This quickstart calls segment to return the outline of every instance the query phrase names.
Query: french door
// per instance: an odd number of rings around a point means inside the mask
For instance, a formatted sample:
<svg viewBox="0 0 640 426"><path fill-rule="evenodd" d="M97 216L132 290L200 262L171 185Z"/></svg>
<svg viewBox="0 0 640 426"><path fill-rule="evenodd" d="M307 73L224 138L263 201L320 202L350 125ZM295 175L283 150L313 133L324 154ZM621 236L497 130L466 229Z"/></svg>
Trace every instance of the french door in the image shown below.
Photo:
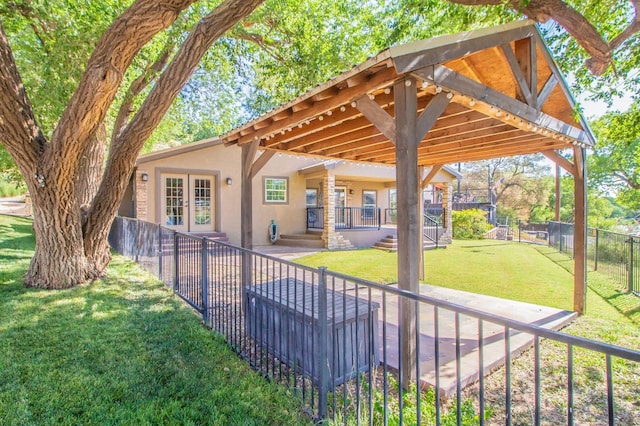
<svg viewBox="0 0 640 426"><path fill-rule="evenodd" d="M198 175L163 173L161 177L162 189L161 224L176 230L186 232L202 232L215 231L215 177L210 175Z"/></svg>

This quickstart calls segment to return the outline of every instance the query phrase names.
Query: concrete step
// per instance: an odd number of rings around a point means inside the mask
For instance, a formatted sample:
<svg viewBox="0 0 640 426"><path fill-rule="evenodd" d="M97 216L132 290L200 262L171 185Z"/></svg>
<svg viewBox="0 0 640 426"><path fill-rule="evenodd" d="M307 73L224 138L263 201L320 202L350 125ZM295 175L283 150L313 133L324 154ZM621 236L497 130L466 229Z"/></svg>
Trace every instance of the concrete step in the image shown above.
<svg viewBox="0 0 640 426"><path fill-rule="evenodd" d="M321 234L315 233L306 233L304 234L282 234L278 237L282 239L293 240L321 240L322 238Z"/></svg>
<svg viewBox="0 0 640 426"><path fill-rule="evenodd" d="M190 234L192 235L199 236L220 241L226 242L230 241L229 240L226 233L224 232L194 232Z"/></svg>
<svg viewBox="0 0 640 426"><path fill-rule="evenodd" d="M282 235L275 243L275 245L294 247L317 248L319 249L324 248L324 242L320 239L305 239L293 238L295 239L283 238L282 239Z"/></svg>

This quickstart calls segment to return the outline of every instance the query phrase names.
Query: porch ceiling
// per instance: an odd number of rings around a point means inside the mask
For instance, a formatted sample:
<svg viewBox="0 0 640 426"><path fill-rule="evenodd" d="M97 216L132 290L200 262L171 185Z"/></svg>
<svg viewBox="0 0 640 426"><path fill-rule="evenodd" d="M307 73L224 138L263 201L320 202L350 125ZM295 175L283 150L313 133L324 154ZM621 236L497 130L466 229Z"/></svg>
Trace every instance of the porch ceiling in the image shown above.
<svg viewBox="0 0 640 426"><path fill-rule="evenodd" d="M394 116L394 83L408 77L418 88L417 111L418 116L438 93L446 93L450 102L418 146L418 164L425 166L541 152L567 148L573 145L593 146L594 140L583 118L575 114L573 100L536 27L531 21L525 21L428 40L391 48L284 105L222 136L223 143L240 145L259 141L258 148L327 158L394 165L396 161L393 126L386 126Z"/></svg>

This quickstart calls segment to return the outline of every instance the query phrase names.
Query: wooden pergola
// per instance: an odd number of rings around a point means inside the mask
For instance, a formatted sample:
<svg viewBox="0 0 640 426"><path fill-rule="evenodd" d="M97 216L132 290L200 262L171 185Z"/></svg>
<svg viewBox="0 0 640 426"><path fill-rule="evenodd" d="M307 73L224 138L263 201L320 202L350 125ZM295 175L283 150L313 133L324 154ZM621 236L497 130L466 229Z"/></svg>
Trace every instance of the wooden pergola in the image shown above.
<svg viewBox="0 0 640 426"><path fill-rule="evenodd" d="M586 300L586 228L585 153L595 142L583 117L576 113L573 99L536 26L531 20L441 37L391 48L284 105L224 135L221 139L227 144L238 144L243 151L242 214L242 245L252 247L251 211L252 179L277 151L295 154L396 166L398 214L398 284L401 289L418 291L421 256L421 237L420 190L444 164L527 154L542 153L572 175L575 181L574 288L574 310L583 314ZM401 306L403 348L410 348L415 342L415 312L412 303ZM558 150L572 150L573 162L560 155ZM409 350L402 362L416 362ZM423 167L430 167L430 173L423 177ZM405 364L409 373L415 366Z"/></svg>

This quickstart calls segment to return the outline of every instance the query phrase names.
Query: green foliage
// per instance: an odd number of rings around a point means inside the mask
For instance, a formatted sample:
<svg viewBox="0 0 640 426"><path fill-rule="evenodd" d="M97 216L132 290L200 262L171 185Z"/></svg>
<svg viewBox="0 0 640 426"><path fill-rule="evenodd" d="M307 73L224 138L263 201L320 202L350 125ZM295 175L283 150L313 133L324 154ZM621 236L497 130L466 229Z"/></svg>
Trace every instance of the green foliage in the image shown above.
<svg viewBox="0 0 640 426"><path fill-rule="evenodd" d="M640 40L637 34L633 35L616 50L613 55L614 67L609 67L605 75L597 77L591 74L584 64L588 56L582 47L562 28L554 20L550 20L545 24L541 26L545 39L549 44L554 57L564 74L572 76L572 86L574 93L589 93L592 99L604 100L610 104L614 103L617 98L625 92L634 96L640 94L639 74L640 60L638 53L640 46ZM635 14L632 3L627 0L566 0L567 4L575 9L596 26L605 41L610 42L630 24Z"/></svg>
<svg viewBox="0 0 640 426"><path fill-rule="evenodd" d="M637 100L627 111L609 113L602 117L593 124L593 128L598 138L598 144L595 149L593 155L589 156L589 177L603 193L615 193L619 203L631 209L640 210L640 104Z"/></svg>
<svg viewBox="0 0 640 426"><path fill-rule="evenodd" d="M454 211L452 213L453 237L457 239L484 239L484 233L491 229L491 225L487 221L486 212L478 209L470 209L472 210Z"/></svg>
<svg viewBox="0 0 640 426"><path fill-rule="evenodd" d="M47 424L198 424L219 425L312 424L301 411L299 401L288 394L284 388L265 380L236 355L221 338L202 326L198 317L174 296L164 285L124 258L116 256L105 277L86 286L54 292L26 288L21 284L35 245L30 220L0 215L0 378L0 424L12 425Z"/></svg>

